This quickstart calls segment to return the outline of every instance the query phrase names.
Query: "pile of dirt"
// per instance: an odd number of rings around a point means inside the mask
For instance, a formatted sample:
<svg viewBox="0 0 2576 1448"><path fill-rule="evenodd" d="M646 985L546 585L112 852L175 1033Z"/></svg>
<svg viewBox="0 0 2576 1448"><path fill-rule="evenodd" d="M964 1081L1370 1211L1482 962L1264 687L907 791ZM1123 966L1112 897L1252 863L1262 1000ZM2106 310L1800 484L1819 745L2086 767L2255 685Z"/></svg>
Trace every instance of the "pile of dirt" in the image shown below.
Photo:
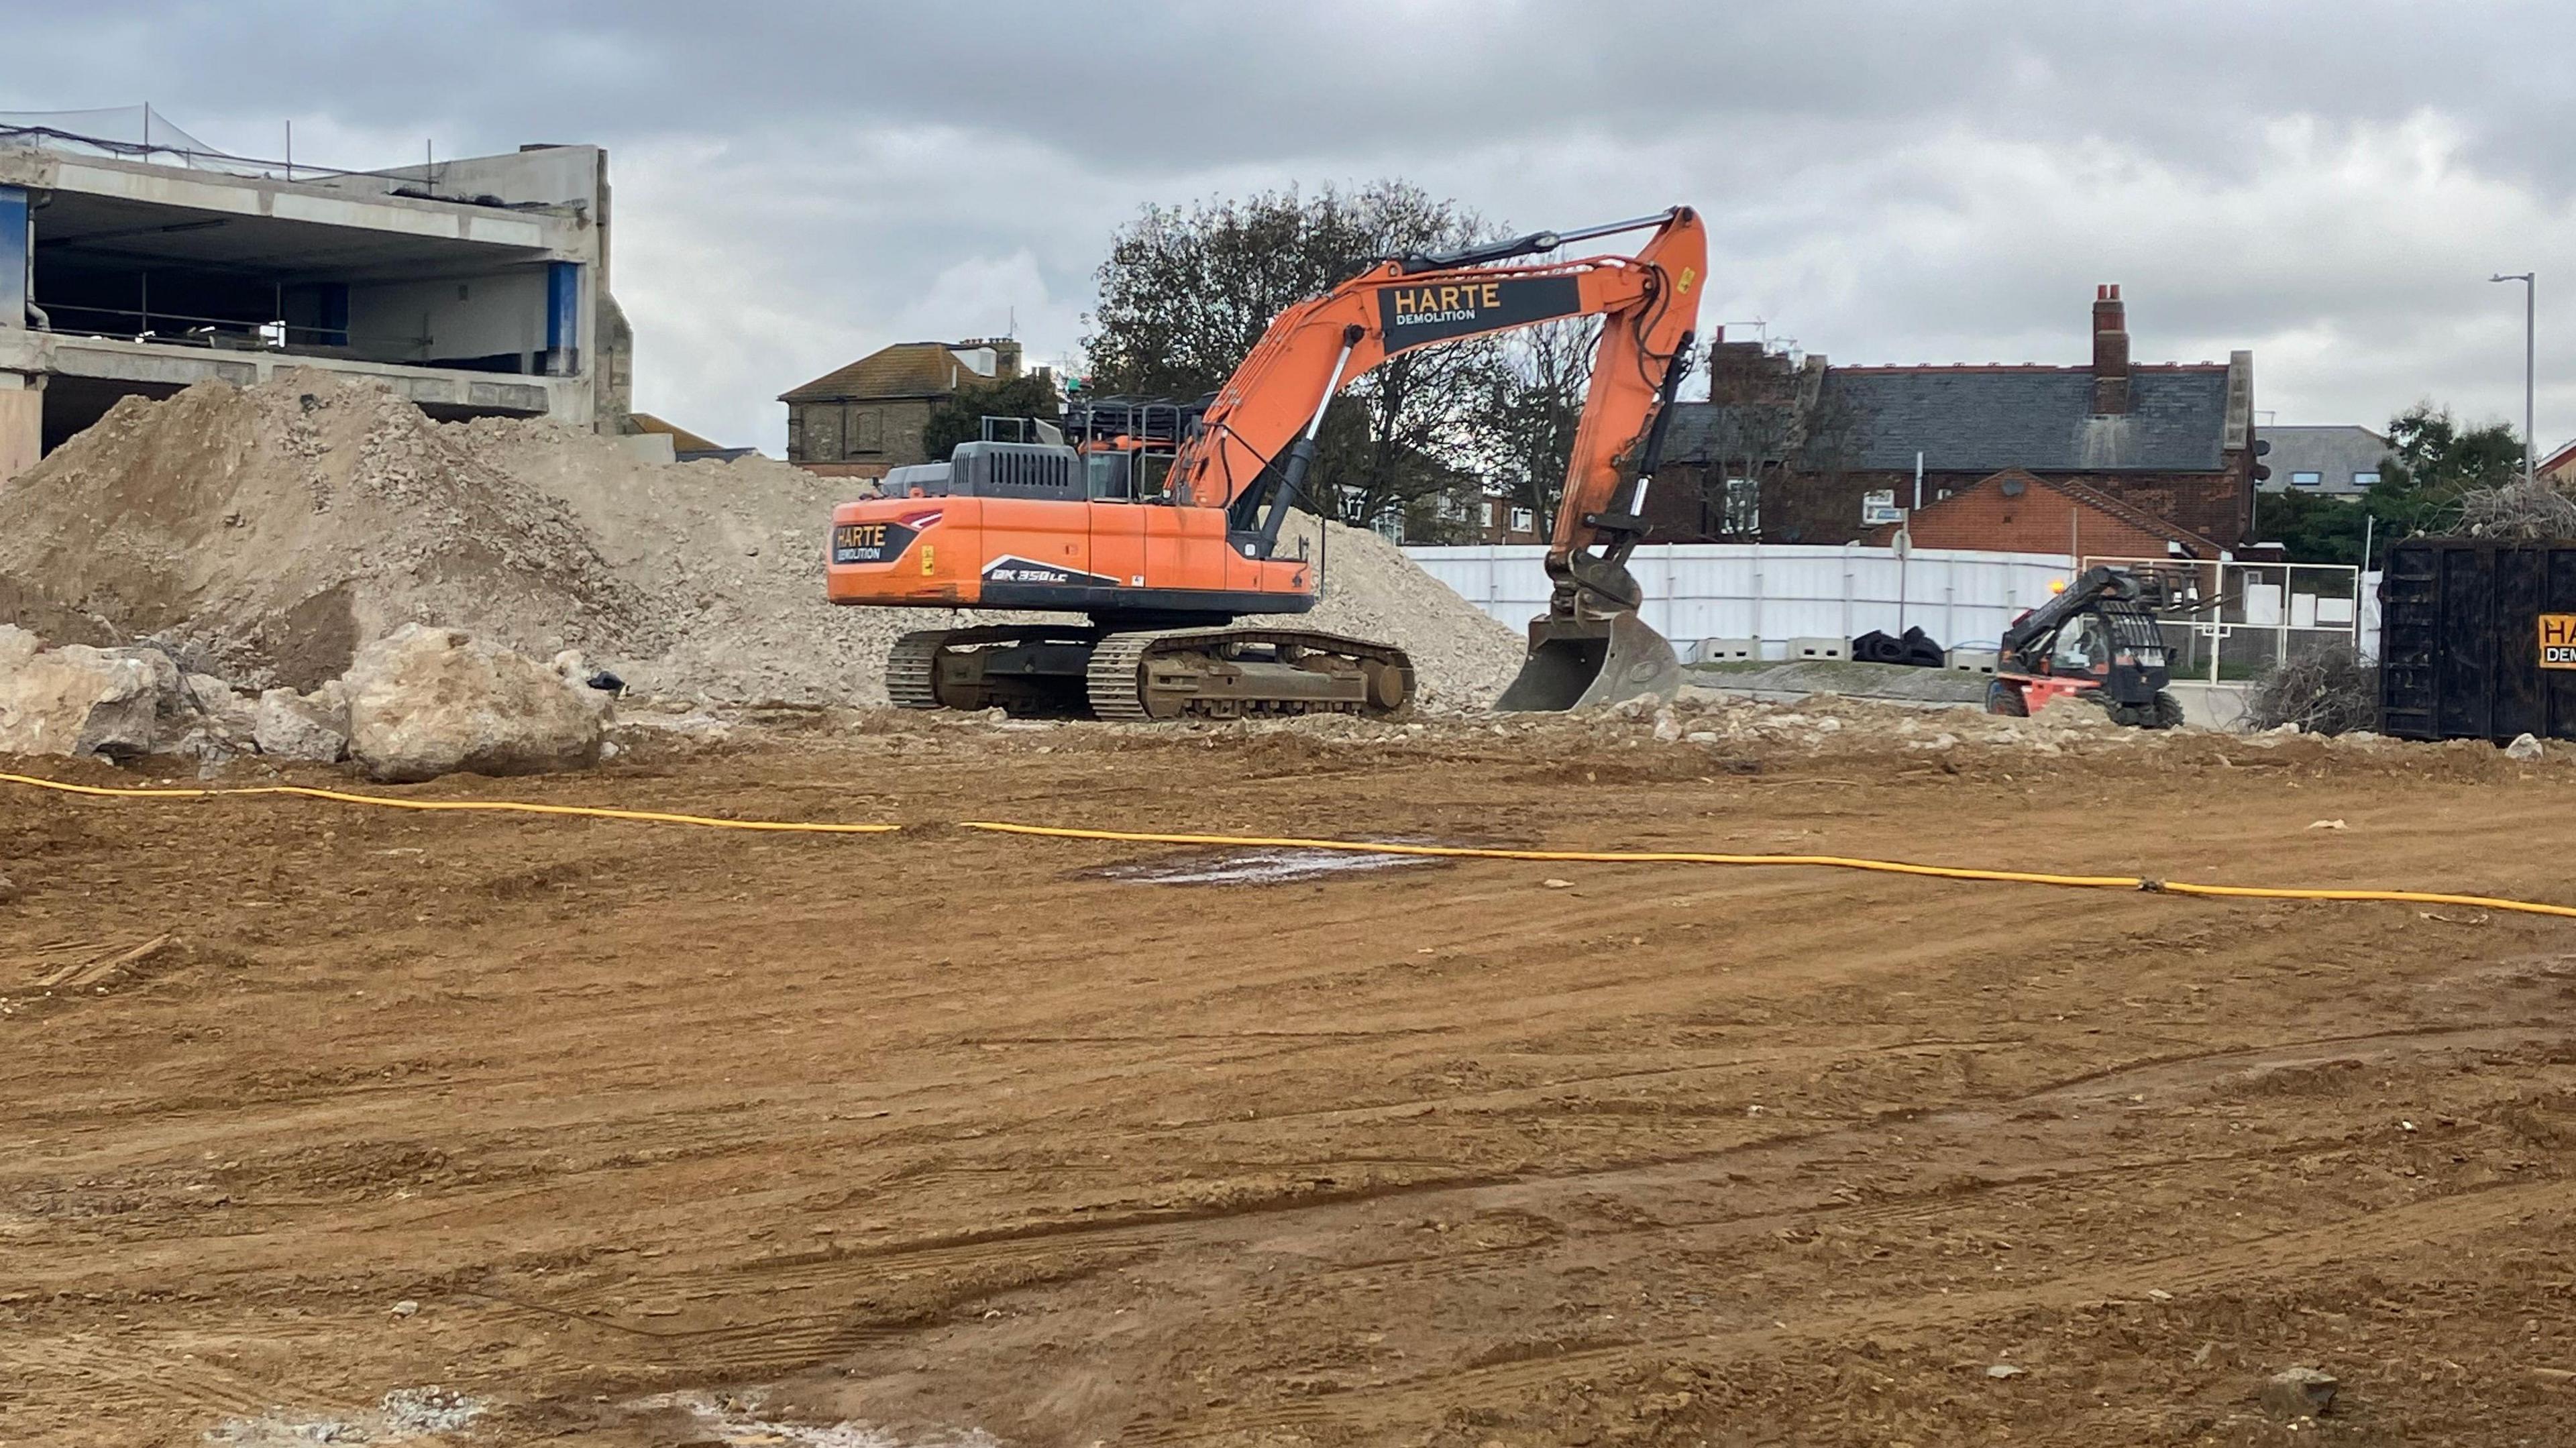
<svg viewBox="0 0 2576 1448"><path fill-rule="evenodd" d="M818 571L831 511L853 485L756 455L730 463L657 464L607 438L546 422L486 419L446 428L471 456L538 489L568 508L615 570L665 602L669 647L657 658L629 661L628 679L644 690L734 700L882 703L885 652L898 635L921 627L1044 617L999 611L845 608L825 603ZM1490 702L1517 669L1523 652L1518 638L1415 565L1381 535L1299 514L1287 529L1288 550L1303 546L1323 563L1323 600L1308 614L1260 619L1395 643L1413 656L1427 705L1476 708Z"/></svg>
<svg viewBox="0 0 2576 1448"><path fill-rule="evenodd" d="M413 621L455 622L540 656L572 643L599 655L647 655L664 646L643 591L611 568L559 503L467 453L408 402L381 388L299 371L249 390L205 382L162 402L132 397L0 492L0 610L57 641L115 643L148 636L172 646L188 665L239 683L312 687L344 670L361 644Z"/></svg>
<svg viewBox="0 0 2576 1448"><path fill-rule="evenodd" d="M1491 703L1517 672L1525 654L1522 639L1405 557L1399 546L1378 534L1299 513L1284 531L1289 552L1303 544L1322 564L1322 597L1313 611L1277 620L1355 637L1393 643L1405 649L1414 663L1426 706L1437 708L1479 708Z"/></svg>
<svg viewBox="0 0 2576 1448"><path fill-rule="evenodd" d="M487 420L441 426L378 384L293 371L250 389L205 382L161 403L133 398L0 492L0 615L62 642L118 643L149 636L197 667L244 685L311 688L345 670L359 646L412 621L456 627L541 658L574 646L645 692L720 702L884 703L883 662L892 639L911 629L1025 615L833 607L822 596L821 562L831 509L852 487L766 458L671 465L648 462L614 440L542 421ZM1304 619L1315 627L1398 643L1414 655L1427 703L1467 708L1487 703L1518 664L1518 641L1371 533L1303 520L1308 545L1326 558L1324 603Z"/></svg>
<svg viewBox="0 0 2576 1448"><path fill-rule="evenodd" d="M484 419L442 429L458 449L567 508L616 574L632 584L652 611L661 647L649 655L599 656L641 692L732 702L753 701L884 703L883 670L887 649L902 632L976 618L966 611L843 608L825 601L821 569L832 507L849 496L853 485L756 455L735 461L662 464L646 460L610 438L549 422Z"/></svg>

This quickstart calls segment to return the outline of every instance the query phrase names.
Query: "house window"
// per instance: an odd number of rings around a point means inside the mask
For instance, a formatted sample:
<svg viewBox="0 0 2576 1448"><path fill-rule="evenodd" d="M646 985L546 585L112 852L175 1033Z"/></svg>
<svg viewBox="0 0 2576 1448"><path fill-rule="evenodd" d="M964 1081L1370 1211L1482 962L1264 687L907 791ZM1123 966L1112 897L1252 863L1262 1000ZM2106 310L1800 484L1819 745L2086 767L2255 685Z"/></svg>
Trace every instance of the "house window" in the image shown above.
<svg viewBox="0 0 2576 1448"><path fill-rule="evenodd" d="M1532 531L1534 523L1534 512L1530 508L1516 508L1510 509L1510 531L1525 533Z"/></svg>
<svg viewBox="0 0 2576 1448"><path fill-rule="evenodd" d="M1760 495L1758 481L1754 479L1730 477L1726 479L1723 530L1730 535L1749 536L1758 532L1760 523L1759 510Z"/></svg>
<svg viewBox="0 0 2576 1448"><path fill-rule="evenodd" d="M1481 521L1480 526L1490 529L1495 523L1495 504L1490 500L1485 500L1481 506Z"/></svg>
<svg viewBox="0 0 2576 1448"><path fill-rule="evenodd" d="M2316 471L2294 471L2289 478L2292 486L2313 487L2321 484L2321 473Z"/></svg>
<svg viewBox="0 0 2576 1448"><path fill-rule="evenodd" d="M830 462L842 457L842 411L837 405L824 405L809 409L805 422L804 439L807 459L819 462Z"/></svg>
<svg viewBox="0 0 2576 1448"><path fill-rule="evenodd" d="M2352 476L2352 485L2358 488L2366 488L2377 485L2380 481L2380 473L2376 471L2357 471Z"/></svg>

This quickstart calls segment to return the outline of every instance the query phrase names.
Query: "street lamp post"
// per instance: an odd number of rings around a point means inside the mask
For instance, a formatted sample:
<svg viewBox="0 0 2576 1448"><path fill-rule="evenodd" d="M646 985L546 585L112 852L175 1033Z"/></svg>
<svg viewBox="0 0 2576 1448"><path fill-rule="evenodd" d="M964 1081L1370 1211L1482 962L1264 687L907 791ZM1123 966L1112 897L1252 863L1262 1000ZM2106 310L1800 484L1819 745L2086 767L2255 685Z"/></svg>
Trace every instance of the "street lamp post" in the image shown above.
<svg viewBox="0 0 2576 1448"><path fill-rule="evenodd" d="M2536 272L2491 275L2490 282L2520 281L2526 288L2526 384L2525 479L2527 484L2537 482L2534 455L2535 436L2533 431L2534 402L2536 299Z"/></svg>

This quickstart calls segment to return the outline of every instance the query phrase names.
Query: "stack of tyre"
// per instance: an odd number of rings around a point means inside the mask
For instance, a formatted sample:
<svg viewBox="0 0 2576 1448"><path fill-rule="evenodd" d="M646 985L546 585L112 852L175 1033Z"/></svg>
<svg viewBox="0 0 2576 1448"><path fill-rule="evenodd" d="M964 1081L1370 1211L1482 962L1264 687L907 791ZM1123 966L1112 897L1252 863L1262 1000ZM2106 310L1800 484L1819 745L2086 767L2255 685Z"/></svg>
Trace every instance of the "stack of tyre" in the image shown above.
<svg viewBox="0 0 2576 1448"><path fill-rule="evenodd" d="M1854 661L1904 666L1936 668L1946 667L1946 651L1919 626L1906 628L1902 635L1893 636L1874 629L1852 639L1851 657Z"/></svg>

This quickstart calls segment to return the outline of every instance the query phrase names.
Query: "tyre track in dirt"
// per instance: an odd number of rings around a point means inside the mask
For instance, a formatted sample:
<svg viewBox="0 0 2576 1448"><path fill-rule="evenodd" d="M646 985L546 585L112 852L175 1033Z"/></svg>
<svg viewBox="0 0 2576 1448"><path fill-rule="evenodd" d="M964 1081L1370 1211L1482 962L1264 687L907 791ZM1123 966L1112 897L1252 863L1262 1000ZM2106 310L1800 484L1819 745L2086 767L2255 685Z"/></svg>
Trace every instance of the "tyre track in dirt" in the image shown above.
<svg viewBox="0 0 2576 1448"><path fill-rule="evenodd" d="M1002 842L938 828L854 849L621 829L206 809L78 811L44 800L0 818L20 915L0 915L0 959L60 965L62 941L143 942L177 924L186 964L1 1028L0 1239L23 1266L0 1308L0 1374L67 1443L194 1443L213 1417L336 1391L360 1402L432 1376L614 1448L669 1441L620 1394L768 1384L793 1417L986 1426L1018 1445L1083 1444L1139 1424L1180 1442L1273 1431L1328 1444L1427 1438L1454 1414L1502 1414L1461 1445L1570 1441L1566 1384L1640 1400L1615 1374L1713 1353L1759 1371L1873 1332L1924 1335L2125 1293L2146 1274L2186 1297L2234 1284L2287 1319L2337 1231L2414 1274L2394 1213L2560 1181L2567 978L2479 974L2566 952L2551 926L2430 922L2408 912L2051 895L1781 871L1601 870L1479 862L1261 887L1155 887L1099 876L1099 867L1188 857L1152 847ZM1283 747L1274 736L961 731L791 740L634 762L657 773L525 782L530 797L713 813L1045 818L1128 827L1453 834L1509 828L1536 841L2012 857L2036 839L2066 869L2293 873L2388 880L2431 849L2483 888L2541 894L2576 825L2511 779L2188 764L2179 774L2130 759L1776 762L1766 777L1567 784L1568 734ZM103 1385L212 1323L234 1369L159 1401ZM47 1378L30 1359L59 1343L132 1337L118 1360ZM2475 1353L2476 1310L2409 1327L2421 1352ZM1868 785L1824 808L1784 785L1814 767ZM2487 1245L2517 1230L2466 1209L2436 1240ZM1832 1436L1817 1407L1780 1399L1775 1420ZM2478 849L2502 820L2527 833L2510 855ZM2356 821L2348 835L2302 834L2320 813Z"/></svg>
<svg viewBox="0 0 2576 1448"><path fill-rule="evenodd" d="M2421 1203L2223 1249L2158 1260L2112 1273L2079 1274L2028 1287L1977 1293L1864 1311L1802 1314L1761 1330L1694 1334L1579 1348L1533 1360L1464 1369L1408 1381L1352 1388L1329 1399L1209 1416L1185 1423L1133 1422L1124 1440L1145 1446L1254 1441L1275 1431L1361 1430L1371 1423L1390 1420L1432 1422L1502 1399L1524 1396L1571 1377L1597 1377L1616 1367L1655 1364L1680 1354L1723 1360L1783 1344L1834 1342L1960 1326L2047 1309L2135 1296L2129 1285L2150 1272L2176 1296L2212 1287L2313 1269L2378 1253L2430 1247L2544 1217L2563 1224L2573 1210L2558 1184L2532 1184Z"/></svg>

